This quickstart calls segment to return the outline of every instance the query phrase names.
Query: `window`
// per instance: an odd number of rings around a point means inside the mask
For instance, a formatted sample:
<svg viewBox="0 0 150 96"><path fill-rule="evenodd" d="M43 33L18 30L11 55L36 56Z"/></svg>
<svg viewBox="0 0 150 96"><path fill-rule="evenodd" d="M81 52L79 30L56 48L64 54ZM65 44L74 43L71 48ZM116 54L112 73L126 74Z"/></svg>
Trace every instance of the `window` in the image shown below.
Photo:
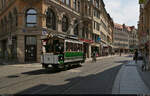
<svg viewBox="0 0 150 96"><path fill-rule="evenodd" d="M77 8L76 5L76 1L78 0L73 0L73 7L76 11Z"/></svg>
<svg viewBox="0 0 150 96"><path fill-rule="evenodd" d="M99 8L99 0L95 0L95 2L96 4L95 3L96 8Z"/></svg>
<svg viewBox="0 0 150 96"><path fill-rule="evenodd" d="M9 26L11 32L13 27L13 22L12 13L9 13Z"/></svg>
<svg viewBox="0 0 150 96"><path fill-rule="evenodd" d="M48 9L46 13L46 24L47 28L52 28L50 29L56 30L56 16L54 12L51 8L48 8Z"/></svg>
<svg viewBox="0 0 150 96"><path fill-rule="evenodd" d="M96 25L94 20L94 30L96 27L95 28Z"/></svg>
<svg viewBox="0 0 150 96"><path fill-rule="evenodd" d="M63 3L65 3L65 0L62 0Z"/></svg>
<svg viewBox="0 0 150 96"><path fill-rule="evenodd" d="M78 1L78 12L80 12L80 1Z"/></svg>
<svg viewBox="0 0 150 96"><path fill-rule="evenodd" d="M15 26L18 26L18 14L17 16L18 13L16 7L14 10L14 14L15 18L14 16L15 24Z"/></svg>
<svg viewBox="0 0 150 96"><path fill-rule="evenodd" d="M96 28L98 32L99 30L99 23L96 22L97 27L96 25Z"/></svg>
<svg viewBox="0 0 150 96"><path fill-rule="evenodd" d="M7 25L8 21L7 23L7 17L5 15L4 20L4 24L5 28L4 26L4 32L7 32Z"/></svg>
<svg viewBox="0 0 150 96"><path fill-rule="evenodd" d="M68 16L63 16L62 21L62 30L63 32L67 32L67 31L69 27L69 21L67 17Z"/></svg>
<svg viewBox="0 0 150 96"><path fill-rule="evenodd" d="M32 9L28 9L30 10L27 10L26 15L26 26L29 27L35 27L37 24L37 14L36 10Z"/></svg>
<svg viewBox="0 0 150 96"><path fill-rule="evenodd" d="M70 0L66 0L66 4L69 5L70 5Z"/></svg>

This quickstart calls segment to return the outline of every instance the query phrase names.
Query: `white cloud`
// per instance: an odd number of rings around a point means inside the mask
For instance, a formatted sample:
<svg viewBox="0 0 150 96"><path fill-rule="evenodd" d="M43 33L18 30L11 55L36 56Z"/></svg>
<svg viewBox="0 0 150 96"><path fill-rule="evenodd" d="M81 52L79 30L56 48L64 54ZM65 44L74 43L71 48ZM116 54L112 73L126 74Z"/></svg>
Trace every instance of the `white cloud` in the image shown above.
<svg viewBox="0 0 150 96"><path fill-rule="evenodd" d="M109 15L113 18L114 22L122 24L125 23L126 25L133 26L131 25L137 26L138 19L139 15L139 9L138 0L104 0L104 1L106 8L107 12L111 14Z"/></svg>

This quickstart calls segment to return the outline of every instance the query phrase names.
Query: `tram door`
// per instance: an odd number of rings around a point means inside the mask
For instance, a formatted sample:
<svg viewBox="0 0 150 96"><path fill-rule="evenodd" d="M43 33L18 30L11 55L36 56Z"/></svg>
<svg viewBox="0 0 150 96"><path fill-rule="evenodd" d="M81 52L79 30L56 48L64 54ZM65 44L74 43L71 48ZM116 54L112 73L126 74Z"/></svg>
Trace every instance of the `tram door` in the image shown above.
<svg viewBox="0 0 150 96"><path fill-rule="evenodd" d="M35 36L26 36L25 39L25 61L30 62L35 62L36 61L37 49L37 45L36 41L37 43L36 38Z"/></svg>

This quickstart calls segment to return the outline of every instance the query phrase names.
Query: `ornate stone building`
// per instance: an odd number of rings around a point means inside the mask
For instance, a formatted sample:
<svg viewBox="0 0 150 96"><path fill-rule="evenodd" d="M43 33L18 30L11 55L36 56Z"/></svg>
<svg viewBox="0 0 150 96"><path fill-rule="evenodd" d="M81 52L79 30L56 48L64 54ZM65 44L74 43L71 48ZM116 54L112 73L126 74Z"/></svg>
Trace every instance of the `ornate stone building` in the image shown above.
<svg viewBox="0 0 150 96"><path fill-rule="evenodd" d="M138 36L137 29L133 26L129 27L128 27L130 31L129 32L129 48L132 52L134 49L138 49Z"/></svg>
<svg viewBox="0 0 150 96"><path fill-rule="evenodd" d="M31 62L40 62L41 46L41 36L42 36L44 32L54 35L56 34L61 36L68 35L74 36L78 38L80 40L84 42L84 47L87 59L88 58L90 58L93 50L93 49L98 51L100 57L102 52L100 40L102 40L106 45L111 44L112 40L112 36L113 22L112 20L106 11L104 5L103 0L10 0L0 0L0 54L0 58L3 58L4 60L17 61L20 63ZM102 36L102 33L106 35Z"/></svg>
<svg viewBox="0 0 150 96"><path fill-rule="evenodd" d="M140 13L138 25L138 33L139 45L139 49L140 49L142 53L145 58L145 60L147 64L147 69L150 69L150 50L149 52L150 48L150 37L149 39L150 35L150 24L149 20L150 22L150 16L149 18L150 14L150 0L139 0L140 2L139 1L140 5Z"/></svg>
<svg viewBox="0 0 150 96"><path fill-rule="evenodd" d="M123 23L123 25L119 24L115 24L115 26L113 36L114 37L113 41L115 53L121 53L119 52L124 53L125 53L129 51L129 33L128 32L130 31L127 26L126 27Z"/></svg>

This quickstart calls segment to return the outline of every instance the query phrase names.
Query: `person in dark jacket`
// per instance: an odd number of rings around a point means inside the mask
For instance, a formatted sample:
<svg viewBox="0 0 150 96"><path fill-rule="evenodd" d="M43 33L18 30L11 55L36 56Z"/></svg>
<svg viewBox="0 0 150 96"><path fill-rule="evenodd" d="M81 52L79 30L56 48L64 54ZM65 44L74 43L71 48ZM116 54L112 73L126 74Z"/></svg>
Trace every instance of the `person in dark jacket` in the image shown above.
<svg viewBox="0 0 150 96"><path fill-rule="evenodd" d="M136 48L134 55L134 59L137 64L138 56L138 50Z"/></svg>

